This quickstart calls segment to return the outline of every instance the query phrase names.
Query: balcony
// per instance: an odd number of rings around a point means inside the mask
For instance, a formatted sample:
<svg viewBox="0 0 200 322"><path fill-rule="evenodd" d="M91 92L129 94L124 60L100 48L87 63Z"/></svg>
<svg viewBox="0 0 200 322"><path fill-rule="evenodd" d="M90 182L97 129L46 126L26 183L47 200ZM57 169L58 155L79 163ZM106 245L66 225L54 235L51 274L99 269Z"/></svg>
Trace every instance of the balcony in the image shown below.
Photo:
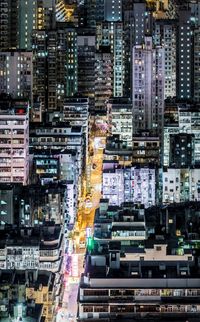
<svg viewBox="0 0 200 322"><path fill-rule="evenodd" d="M20 167L20 168L25 166L25 162L16 162L16 160L14 160L14 167Z"/></svg>
<svg viewBox="0 0 200 322"><path fill-rule="evenodd" d="M2 139L10 139L11 137L11 133L7 134L0 133L1 140Z"/></svg>
<svg viewBox="0 0 200 322"><path fill-rule="evenodd" d="M54 272L58 272L60 268L61 261L59 259L58 261L52 262L40 262L39 265L39 269L42 270L48 270Z"/></svg>
<svg viewBox="0 0 200 322"><path fill-rule="evenodd" d="M53 262L58 261L61 255L61 251L57 250L58 251L53 251L53 254L47 254L47 255L41 251L40 252L40 261L45 262Z"/></svg>
<svg viewBox="0 0 200 322"><path fill-rule="evenodd" d="M10 157L11 153L9 149L9 152L3 151L5 152L0 152L0 157Z"/></svg>
<svg viewBox="0 0 200 322"><path fill-rule="evenodd" d="M0 162L0 168L3 167L10 168L11 166L11 162L10 161L8 162ZM1 153L0 155L1 157Z"/></svg>
<svg viewBox="0 0 200 322"><path fill-rule="evenodd" d="M5 177L10 177L11 179L11 171L4 171L0 172L0 179L4 178Z"/></svg>
<svg viewBox="0 0 200 322"><path fill-rule="evenodd" d="M12 142L8 143L1 143L0 141L0 148L10 148L12 144L10 143Z"/></svg>
<svg viewBox="0 0 200 322"><path fill-rule="evenodd" d="M23 143L12 143L12 147L15 148L22 148L20 149L24 148L26 143L25 142Z"/></svg>

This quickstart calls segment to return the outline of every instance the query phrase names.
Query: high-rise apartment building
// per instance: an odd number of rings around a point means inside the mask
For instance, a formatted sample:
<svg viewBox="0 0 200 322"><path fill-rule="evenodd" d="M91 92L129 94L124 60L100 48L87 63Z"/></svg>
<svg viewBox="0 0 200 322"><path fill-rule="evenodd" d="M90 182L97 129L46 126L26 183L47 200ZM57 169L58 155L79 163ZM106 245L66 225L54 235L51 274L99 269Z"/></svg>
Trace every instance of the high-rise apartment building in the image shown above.
<svg viewBox="0 0 200 322"><path fill-rule="evenodd" d="M33 79L32 66L32 52L20 51L12 51L8 52L0 52L0 93L5 93L10 94L14 98L20 97L27 98L32 102L32 92L33 84L32 77Z"/></svg>
<svg viewBox="0 0 200 322"><path fill-rule="evenodd" d="M96 52L95 43L95 35L90 33L92 32L86 30L82 33L77 35L77 42L78 64L78 93L79 93L84 96L90 98L90 106L93 107L94 103L94 97L95 85L94 87L95 79L95 75L94 71L95 67L95 50Z"/></svg>
<svg viewBox="0 0 200 322"><path fill-rule="evenodd" d="M123 95L126 97L131 97L131 78L132 80L131 74L132 76L131 67L131 60L132 62L131 53L131 48L133 47L132 38L132 30L133 12L132 10L126 10L124 13L123 27L124 33L124 70L126 71L124 74L124 84L127 84L124 87Z"/></svg>
<svg viewBox="0 0 200 322"><path fill-rule="evenodd" d="M113 49L114 61L114 67L113 65L114 71L113 75L114 77L113 92L114 96L119 97L123 96L124 80L124 72L125 74L124 67L124 53L123 32L123 26L122 22L117 22L112 25L111 26L111 35L112 33L112 28L113 30L113 39L114 41L112 45L112 35L111 38L111 49Z"/></svg>
<svg viewBox="0 0 200 322"><path fill-rule="evenodd" d="M50 29L55 27L56 21L65 22L67 13L64 0L35 0L31 1L21 0L2 0L0 4L0 50L20 49L24 49L31 50L31 43L32 31L36 29Z"/></svg>
<svg viewBox="0 0 200 322"><path fill-rule="evenodd" d="M17 43L18 17L18 13L17 9L18 5L18 0L15 1L11 0L2 0L0 3L0 50L16 49L17 47Z"/></svg>
<svg viewBox="0 0 200 322"><path fill-rule="evenodd" d="M30 132L30 148L36 148L41 151L47 148L54 149L58 151L65 149L70 150L74 150L77 154L77 172L79 177L80 189L81 187L81 176L83 171L85 158L84 151L84 135L82 126L70 126L69 123L56 121L53 122L41 123L40 124L36 123L31 127Z"/></svg>
<svg viewBox="0 0 200 322"><path fill-rule="evenodd" d="M23 0L5 0L1 1L0 8L0 26L1 30L0 43L0 50L20 49L31 49L31 34L32 30L36 28L38 20L41 20L41 15L39 7L40 7L39 1L34 0L30 2ZM41 8L42 13L43 8Z"/></svg>
<svg viewBox="0 0 200 322"><path fill-rule="evenodd" d="M37 0L37 22L36 29L50 29L53 27L55 27L55 7L57 0L46 0L48 1L42 0Z"/></svg>
<svg viewBox="0 0 200 322"><path fill-rule="evenodd" d="M193 37L191 17L191 10L188 8L182 7L184 8L179 8L179 16L177 34L177 92L177 97L180 99L192 99L193 83Z"/></svg>
<svg viewBox="0 0 200 322"><path fill-rule="evenodd" d="M161 19L155 21L154 39L154 43L159 46L162 46L164 49L164 81L165 79L164 86L164 97L165 99L169 97L175 97L176 95L176 81L177 59L176 51L177 41L177 34L176 36L177 28L177 24L176 20L168 19Z"/></svg>
<svg viewBox="0 0 200 322"><path fill-rule="evenodd" d="M133 3L133 18L132 22L133 40L133 44L136 45L141 45L144 41L144 35L148 33L146 20L147 22L148 16L147 9L145 1L138 1Z"/></svg>
<svg viewBox="0 0 200 322"><path fill-rule="evenodd" d="M193 96L195 101L199 103L200 101L200 67L199 69L200 63L200 54L199 56L200 48L200 27L196 27L194 31L194 62L193 66L194 80L194 92Z"/></svg>
<svg viewBox="0 0 200 322"><path fill-rule="evenodd" d="M105 21L114 22L118 21L122 21L122 0L85 0L85 6L86 10L87 22L86 23L88 27L95 28L97 23Z"/></svg>
<svg viewBox="0 0 200 322"><path fill-rule="evenodd" d="M78 126L82 128L83 136L83 160L82 167L85 171L86 175L86 182L87 186L90 186L90 182L91 168L90 166L88 157L89 157L88 151L89 133L89 99L86 97L75 97L71 97L65 99L63 109L63 120L66 122L70 122L68 123L72 126Z"/></svg>
<svg viewBox="0 0 200 322"><path fill-rule="evenodd" d="M145 45L137 45L133 47L133 86L132 90L133 104L133 133L137 133L141 130L153 130L159 133L162 128L163 122L164 98L164 51L162 47L153 45L151 37L145 37Z"/></svg>
<svg viewBox="0 0 200 322"><path fill-rule="evenodd" d="M102 47L102 50L96 53L95 56L95 110L98 111L102 111L106 112L106 102L113 94L113 56L111 52L109 47Z"/></svg>
<svg viewBox="0 0 200 322"><path fill-rule="evenodd" d="M36 0L37 4L37 9L36 16L37 20L36 29L48 29L55 28L56 21L57 22L63 22L67 21L67 8L64 0Z"/></svg>
<svg viewBox="0 0 200 322"><path fill-rule="evenodd" d="M28 182L29 168L29 107L28 102L20 100L16 100L12 101L4 99L0 101L0 133L1 131L0 140L0 183L21 183L25 186Z"/></svg>
<svg viewBox="0 0 200 322"><path fill-rule="evenodd" d="M124 7L123 12L123 18L124 40L124 68L126 72L124 74L124 96L131 97L132 81L132 49L134 45L139 45L143 44L144 40L144 35L147 34L147 30L146 26L147 26L146 20L148 19L147 10L145 1L131 2L133 1L122 2Z"/></svg>
<svg viewBox="0 0 200 322"><path fill-rule="evenodd" d="M77 81L77 32L74 27L70 27L64 23L57 23L58 46L58 50L61 50L61 54L59 51L57 54L58 63L57 68L58 82L57 86L58 90L58 100L60 95L61 97L64 89L64 96L71 96L76 95L78 82Z"/></svg>
<svg viewBox="0 0 200 322"><path fill-rule="evenodd" d="M84 152L85 161L87 160L88 154L88 143L89 115L89 101L87 97L75 97L75 95L72 99L72 97L65 98L64 102L63 111L63 120L64 122L68 122L72 126L78 126L82 127L84 138L84 148L85 154Z"/></svg>
<svg viewBox="0 0 200 322"><path fill-rule="evenodd" d="M17 47L21 49L26 49L31 50L31 38L32 30L36 29L38 21L39 19L40 21L40 12L38 7L39 1L35 0L30 2L25 0L16 1L18 2L18 12L17 10L18 16L19 33L18 36L18 45Z"/></svg>
<svg viewBox="0 0 200 322"><path fill-rule="evenodd" d="M122 22L105 22L101 23L98 23L97 26L96 32L97 50L99 50L101 46L110 46L111 53L113 54L113 60L114 58L113 65L113 94L115 97L119 97L123 96L124 76L124 56L123 49L124 51L123 32L123 26Z"/></svg>
<svg viewBox="0 0 200 322"><path fill-rule="evenodd" d="M122 0L104 0L104 20L107 21L122 21Z"/></svg>
<svg viewBox="0 0 200 322"><path fill-rule="evenodd" d="M34 30L33 35L33 95L38 96L40 101L42 102L42 111L52 109L62 108L64 99L67 96L73 96L77 91L77 36L75 28L70 28L64 23L58 23L57 29L48 31L42 30Z"/></svg>

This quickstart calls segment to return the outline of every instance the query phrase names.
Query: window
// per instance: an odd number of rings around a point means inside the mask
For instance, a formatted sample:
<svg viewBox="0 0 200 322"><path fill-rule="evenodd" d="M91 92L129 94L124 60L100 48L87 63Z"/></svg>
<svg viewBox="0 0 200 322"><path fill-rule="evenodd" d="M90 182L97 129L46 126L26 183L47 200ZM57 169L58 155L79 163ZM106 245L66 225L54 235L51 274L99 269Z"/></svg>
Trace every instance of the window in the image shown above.
<svg viewBox="0 0 200 322"><path fill-rule="evenodd" d="M95 306L94 308L94 312L108 312L108 306Z"/></svg>
<svg viewBox="0 0 200 322"><path fill-rule="evenodd" d="M108 296L108 290L84 290L84 296Z"/></svg>
<svg viewBox="0 0 200 322"><path fill-rule="evenodd" d="M162 247L160 246L156 246L156 251L161 251L162 249Z"/></svg>
<svg viewBox="0 0 200 322"><path fill-rule="evenodd" d="M83 306L83 312L93 312L93 307L91 306Z"/></svg>

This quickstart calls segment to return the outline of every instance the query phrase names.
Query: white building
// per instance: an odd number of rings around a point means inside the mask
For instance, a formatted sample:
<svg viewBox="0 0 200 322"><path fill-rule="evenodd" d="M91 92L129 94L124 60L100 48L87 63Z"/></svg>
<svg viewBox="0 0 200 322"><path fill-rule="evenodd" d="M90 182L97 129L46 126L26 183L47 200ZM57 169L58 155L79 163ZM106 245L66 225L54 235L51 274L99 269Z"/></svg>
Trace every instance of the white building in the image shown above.
<svg viewBox="0 0 200 322"><path fill-rule="evenodd" d="M20 97L32 99L32 83L33 85L32 78L32 52L24 51L11 51L9 52L1 52L0 55L0 92L10 94L15 98Z"/></svg>
<svg viewBox="0 0 200 322"><path fill-rule="evenodd" d="M165 170L161 170L162 190L162 203L172 203L176 202L176 203L188 201L200 201L200 168L178 168L180 169L174 168L168 168Z"/></svg>
<svg viewBox="0 0 200 322"><path fill-rule="evenodd" d="M132 146L132 105L129 99L123 98L112 98L108 101L107 105L107 109L109 120L109 124L111 135L119 135L119 139L127 142L127 146Z"/></svg>
<svg viewBox="0 0 200 322"><path fill-rule="evenodd" d="M28 184L29 166L29 106L27 101L3 101L1 105L0 112L0 182L7 183L21 183L24 185Z"/></svg>
<svg viewBox="0 0 200 322"><path fill-rule="evenodd" d="M154 130L159 133L162 128L163 124L164 96L164 49L160 46L153 46L152 39L151 37L145 37L145 41L144 45L137 45L133 47L133 76L132 89L133 111L133 133L137 133L141 130Z"/></svg>
<svg viewBox="0 0 200 322"><path fill-rule="evenodd" d="M154 205L156 197L155 194L155 184L156 180L155 175L155 169L146 168L128 167L123 168L119 167L115 169L104 170L103 174L102 193L104 198L109 200L110 205L120 205L124 202L132 202L142 204L146 207Z"/></svg>
<svg viewBox="0 0 200 322"><path fill-rule="evenodd" d="M104 170L103 175L102 186L102 190L103 198L108 199L111 205L122 205L120 204L124 202L124 177L123 170L121 169L116 169L116 171L114 170Z"/></svg>

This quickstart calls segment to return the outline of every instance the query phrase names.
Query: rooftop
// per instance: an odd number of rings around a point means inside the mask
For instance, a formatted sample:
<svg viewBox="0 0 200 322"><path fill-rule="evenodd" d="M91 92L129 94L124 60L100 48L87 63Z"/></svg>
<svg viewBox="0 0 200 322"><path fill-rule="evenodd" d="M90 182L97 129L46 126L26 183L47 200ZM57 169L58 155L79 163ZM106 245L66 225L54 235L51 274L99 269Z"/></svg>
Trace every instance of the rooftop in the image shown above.
<svg viewBox="0 0 200 322"><path fill-rule="evenodd" d="M60 239L61 233L61 229L60 225L56 225L52 222L44 222L44 226L26 227L19 228L9 225L5 225L4 229L1 230L0 239L0 248L10 247L17 246L29 246L38 248L42 248L46 249L51 248L57 248Z"/></svg>
<svg viewBox="0 0 200 322"><path fill-rule="evenodd" d="M200 287L200 274L194 262L190 265L187 261L179 261L179 265L177 262L172 262L144 261L137 262L131 263L125 261L121 261L119 268L112 268L105 265L99 266L91 264L91 260L90 258L86 266L85 274L88 274L91 279L129 279L131 278L130 284L137 286L141 285L141 280L145 280L147 284L142 285L147 288L151 285L156 287L155 281L160 279L160 283L156 286L160 288L160 284L164 286L167 279L182 279L183 281L187 279L196 279L197 283L192 286L195 287ZM171 287L177 287L173 284L172 282ZM137 279L137 281L133 282ZM180 273L183 272L184 274Z"/></svg>

